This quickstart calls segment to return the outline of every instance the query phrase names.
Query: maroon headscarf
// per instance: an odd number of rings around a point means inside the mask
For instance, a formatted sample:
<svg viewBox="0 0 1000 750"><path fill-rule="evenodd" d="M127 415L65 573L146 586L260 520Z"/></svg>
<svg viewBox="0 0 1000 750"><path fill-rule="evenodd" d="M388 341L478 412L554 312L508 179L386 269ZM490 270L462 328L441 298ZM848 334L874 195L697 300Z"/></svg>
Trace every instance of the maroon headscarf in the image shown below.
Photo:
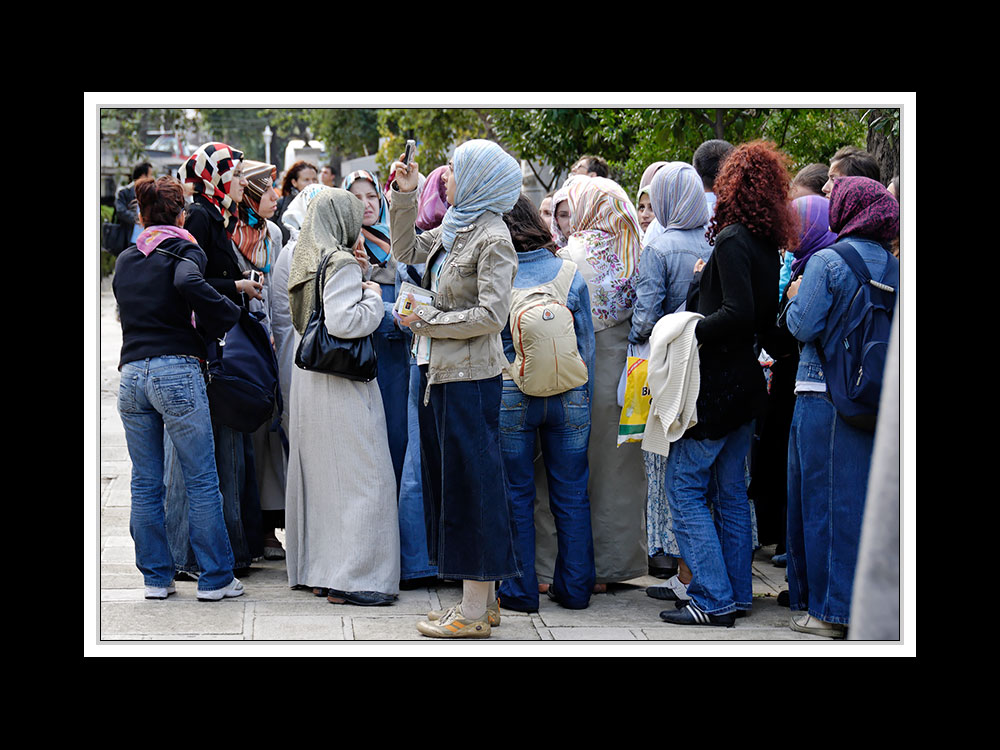
<svg viewBox="0 0 1000 750"><path fill-rule="evenodd" d="M877 181L866 177L837 177L834 182L830 197L829 218L830 229L837 233L838 239L853 235L883 243L890 242L899 236L899 203L886 188Z"/></svg>

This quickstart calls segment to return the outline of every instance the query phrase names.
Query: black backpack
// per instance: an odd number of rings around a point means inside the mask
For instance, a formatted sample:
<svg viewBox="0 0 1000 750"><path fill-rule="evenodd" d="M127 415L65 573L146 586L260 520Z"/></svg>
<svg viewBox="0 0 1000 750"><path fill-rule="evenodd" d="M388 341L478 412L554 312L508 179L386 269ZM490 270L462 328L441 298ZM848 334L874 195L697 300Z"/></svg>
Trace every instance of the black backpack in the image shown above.
<svg viewBox="0 0 1000 750"><path fill-rule="evenodd" d="M277 359L262 321L263 314L251 312L241 305L241 317L221 340L207 342L208 380L207 389L212 419L239 432L251 433L272 419L271 431L280 431L280 416L283 408ZM194 262L187 258L157 247L157 252L181 261Z"/></svg>
<svg viewBox="0 0 1000 750"><path fill-rule="evenodd" d="M842 241L830 247L841 256L858 279L860 286L850 303L843 321L841 334L831 340L826 348L820 347L819 352L824 369L828 391L840 417L853 426L871 432L875 430L889 341L899 288L899 261L890 254L880 280L874 280L864 260L850 242Z"/></svg>

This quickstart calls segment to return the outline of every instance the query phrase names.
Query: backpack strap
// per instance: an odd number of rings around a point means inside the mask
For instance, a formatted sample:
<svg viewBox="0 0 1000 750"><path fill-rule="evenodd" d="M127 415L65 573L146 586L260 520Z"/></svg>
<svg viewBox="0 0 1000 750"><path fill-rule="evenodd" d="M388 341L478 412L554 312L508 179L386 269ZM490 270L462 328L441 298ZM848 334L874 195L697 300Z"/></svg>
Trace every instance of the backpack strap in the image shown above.
<svg viewBox="0 0 1000 750"><path fill-rule="evenodd" d="M168 256L177 260L185 261L193 263L197 266L196 262L188 258L184 257L177 254L157 247L154 251L161 254Z"/></svg>
<svg viewBox="0 0 1000 750"><path fill-rule="evenodd" d="M849 240L843 240L830 246L848 265L857 278L861 285L869 284L884 291L894 293L899 282L890 271L891 263L886 263L880 282L874 280L864 260ZM887 254L892 255L886 250Z"/></svg>
<svg viewBox="0 0 1000 750"><path fill-rule="evenodd" d="M572 261L563 259L560 270L554 279L549 283L555 291L554 296L564 304L568 302L568 297L575 275L578 266Z"/></svg>

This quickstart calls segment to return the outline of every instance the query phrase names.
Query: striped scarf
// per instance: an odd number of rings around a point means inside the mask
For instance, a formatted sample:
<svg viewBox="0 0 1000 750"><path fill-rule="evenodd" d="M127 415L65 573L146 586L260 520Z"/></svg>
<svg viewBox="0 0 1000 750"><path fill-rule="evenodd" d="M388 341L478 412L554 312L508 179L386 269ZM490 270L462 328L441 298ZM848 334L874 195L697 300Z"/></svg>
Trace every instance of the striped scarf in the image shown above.
<svg viewBox="0 0 1000 750"><path fill-rule="evenodd" d="M257 269L265 273L270 273L273 259L273 245L269 234L267 222L249 205L241 206L240 211L241 217L232 234L232 239L241 254Z"/></svg>
<svg viewBox="0 0 1000 750"><path fill-rule="evenodd" d="M684 230L697 228L706 225L710 218L702 181L692 165L681 162L671 162L662 166L653 177L650 188L650 198L654 214L658 222L665 230L678 229Z"/></svg>
<svg viewBox="0 0 1000 750"><path fill-rule="evenodd" d="M630 278L636 270L641 250L641 231L636 211L630 199L618 184L608 178L594 177L576 181L569 187L568 198L572 214L571 221L571 234L583 231L604 233L621 264L620 278Z"/></svg>
<svg viewBox="0 0 1000 750"><path fill-rule="evenodd" d="M607 178L589 177L576 180L568 187L568 200L572 211L569 242L560 255L587 265L581 270L591 289L592 311L597 319L607 322L624 320L635 303L634 277L642 250L641 241L642 234L636 210L625 192L618 184Z"/></svg>
<svg viewBox="0 0 1000 750"><path fill-rule="evenodd" d="M455 205L449 207L441 223L443 245L450 252L458 230L468 227L487 211L502 215L512 209L521 193L522 175L518 162L493 142L485 140L469 140L457 148L452 158L456 187Z"/></svg>
<svg viewBox="0 0 1000 750"><path fill-rule="evenodd" d="M234 203L229 194L233 171L243 161L243 152L222 143L213 142L202 145L178 170L178 177L182 183L191 184L195 193L202 195L215 206L222 216L224 225L231 235L234 231L236 223L230 219L238 219L238 204Z"/></svg>

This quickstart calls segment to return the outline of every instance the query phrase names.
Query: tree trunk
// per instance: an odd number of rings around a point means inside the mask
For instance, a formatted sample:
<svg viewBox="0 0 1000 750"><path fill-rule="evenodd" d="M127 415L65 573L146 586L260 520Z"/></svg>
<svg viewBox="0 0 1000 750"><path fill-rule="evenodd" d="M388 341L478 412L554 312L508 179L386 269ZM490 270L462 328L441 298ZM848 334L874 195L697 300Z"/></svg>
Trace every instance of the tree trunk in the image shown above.
<svg viewBox="0 0 1000 750"><path fill-rule="evenodd" d="M869 125L866 147L867 151L874 156L880 166L880 180L885 186L898 174L900 165L899 144L893 136L889 127L885 127L880 130L875 130ZM877 115L874 111L870 120L874 120Z"/></svg>

